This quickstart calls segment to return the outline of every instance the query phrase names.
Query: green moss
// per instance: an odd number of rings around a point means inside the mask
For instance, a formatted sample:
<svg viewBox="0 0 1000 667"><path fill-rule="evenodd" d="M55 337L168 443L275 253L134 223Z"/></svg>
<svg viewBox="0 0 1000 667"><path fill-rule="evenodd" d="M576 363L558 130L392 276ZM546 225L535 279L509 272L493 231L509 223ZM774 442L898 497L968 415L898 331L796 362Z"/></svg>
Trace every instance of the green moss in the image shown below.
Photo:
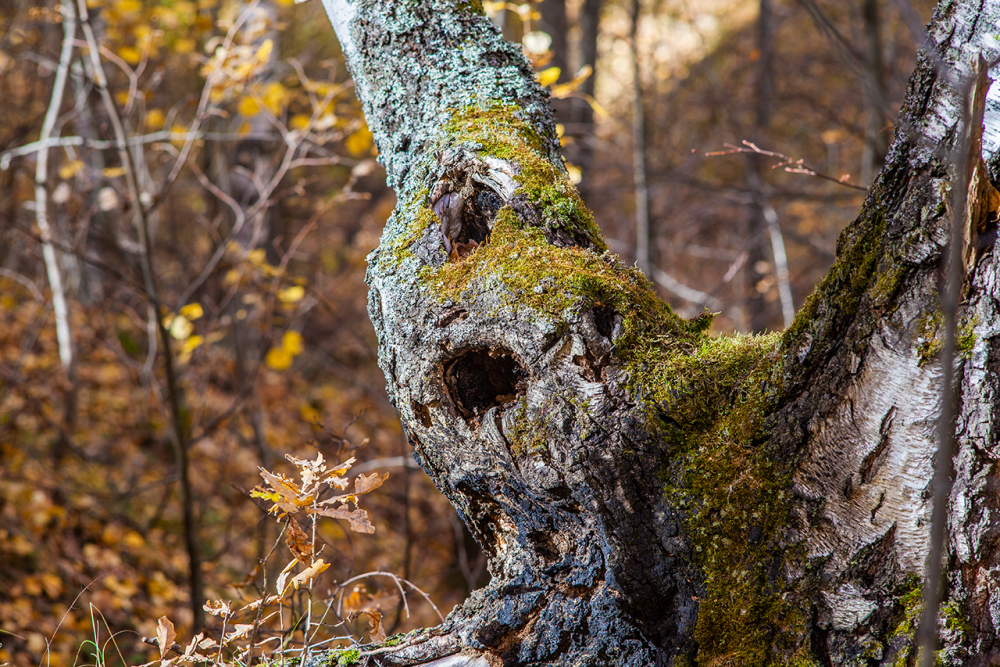
<svg viewBox="0 0 1000 667"><path fill-rule="evenodd" d="M923 595L920 577L912 574L897 590L897 602L901 608L900 617L889 636L892 639L901 639L906 642L900 649L893 663L893 667L906 667L912 663L911 659L914 653L914 648L912 641L923 606Z"/></svg>
<svg viewBox="0 0 1000 667"><path fill-rule="evenodd" d="M777 545L788 516L790 479L777 458L761 446L765 419L774 409L782 389L779 334L763 336L699 337L692 343L683 339L645 349L629 362L636 386L662 436L664 445L665 490L672 503L687 513L687 527L695 554L704 574L705 598L701 601L695 634L699 648L699 665L728 665L811 664L804 638L805 617L779 586L770 584Z"/></svg>
<svg viewBox="0 0 1000 667"><path fill-rule="evenodd" d="M885 218L882 210L863 211L861 216L845 229L838 240L837 257L830 270L799 311L791 326L784 333L783 343L786 349L793 349L802 345L806 333L813 329L816 318L832 313L842 316L854 316L862 300L867 295L878 305L887 306L906 273L906 269L901 268L894 262L884 262L881 270L877 271L879 257L883 249L883 238L885 230Z"/></svg>
<svg viewBox="0 0 1000 667"><path fill-rule="evenodd" d="M972 629L968 622L966 615L962 611L961 606L956 600L950 600L941 607L940 615L945 622L946 628L960 635L963 641L965 637L969 635Z"/></svg>
<svg viewBox="0 0 1000 667"><path fill-rule="evenodd" d="M558 402L566 399L552 395L536 410L529 410L526 397L522 396L516 408L514 426L509 436L511 451L514 455L520 457L530 455L544 455L548 450L548 441L561 437L548 417L551 411L558 406Z"/></svg>
<svg viewBox="0 0 1000 667"><path fill-rule="evenodd" d="M331 666L344 667L356 664L360 662L361 656L359 649L350 649L346 650L334 650L330 652L327 664Z"/></svg>
<svg viewBox="0 0 1000 667"><path fill-rule="evenodd" d="M920 577L912 574L900 587L897 591L897 600L902 609L900 618L889 637L913 636L923 605L923 595Z"/></svg>
<svg viewBox="0 0 1000 667"><path fill-rule="evenodd" d="M543 224L547 229L561 229L574 236L589 241L600 253L607 249L592 214L586 206L559 160L558 156L550 151L549 143L541 136L533 125L523 119L521 107L493 102L487 107L469 107L456 114L445 128L445 134L449 141L476 148L478 154L508 160L517 166L515 180L519 186L514 196L521 194L538 207Z"/></svg>
<svg viewBox="0 0 1000 667"><path fill-rule="evenodd" d="M861 657L866 660L877 661L875 662L881 661L884 651L884 647L882 643L876 639L867 638L862 641L862 650Z"/></svg>
<svg viewBox="0 0 1000 667"><path fill-rule="evenodd" d="M934 359L943 347L943 316L940 310L923 313L918 319L915 334L917 338L917 350L922 367Z"/></svg>
<svg viewBox="0 0 1000 667"><path fill-rule="evenodd" d="M933 361L944 347L944 317L940 310L935 310L923 313L918 319L915 332L919 362L923 366ZM979 322L978 316L974 316L960 325L956 334L956 353L967 359L973 351L976 341L975 328Z"/></svg>
<svg viewBox="0 0 1000 667"><path fill-rule="evenodd" d="M971 354L976 342L975 327L979 324L978 316L973 316L970 320L962 325L957 333L956 344L957 353L968 359Z"/></svg>
<svg viewBox="0 0 1000 667"><path fill-rule="evenodd" d="M595 307L610 307L623 318L621 337L617 341L618 349L630 351L633 356L640 355L667 340L684 339L691 345L700 334L692 333L692 326L674 313L657 295L648 280L637 270L622 264L615 258L577 247L560 247L550 244L541 230L524 224L509 206L498 211L490 239L461 261L447 263L440 267L423 267L420 281L442 301L471 300L476 292L488 292L503 307L532 309L536 315L562 321L576 312Z"/></svg>
<svg viewBox="0 0 1000 667"><path fill-rule="evenodd" d="M485 14L484 8L481 0L459 0L457 4L458 9L469 13L480 14Z"/></svg>
<svg viewBox="0 0 1000 667"><path fill-rule="evenodd" d="M870 294L874 302L879 305L885 305L890 303L895 295L897 289L911 269L897 260L893 260L888 266L877 274L874 282L870 290Z"/></svg>
<svg viewBox="0 0 1000 667"><path fill-rule="evenodd" d="M431 224L439 224L439 218L428 205L427 198L430 191L425 187L416 193L407 206L401 206L399 211L393 215L401 215L409 221L402 232L382 241L388 254L392 257L396 267L406 258L412 256L411 246L422 237Z"/></svg>

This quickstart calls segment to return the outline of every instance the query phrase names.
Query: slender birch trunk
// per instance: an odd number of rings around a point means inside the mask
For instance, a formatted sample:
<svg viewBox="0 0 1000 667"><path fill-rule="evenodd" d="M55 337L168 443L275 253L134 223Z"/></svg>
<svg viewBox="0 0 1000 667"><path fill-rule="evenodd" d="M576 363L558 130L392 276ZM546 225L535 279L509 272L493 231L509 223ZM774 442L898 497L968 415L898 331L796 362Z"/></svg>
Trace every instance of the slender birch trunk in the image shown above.
<svg viewBox="0 0 1000 667"><path fill-rule="evenodd" d="M73 345L69 310L58 255L53 242L56 235L49 219L48 168L49 148L44 144L53 137L64 95L73 52L77 23L75 7L72 0L62 2L64 35L51 100L45 116L39 140L44 146L37 152L35 182L35 206L36 220L42 241L43 257L51 290L60 360L63 368L69 371L73 363Z"/></svg>

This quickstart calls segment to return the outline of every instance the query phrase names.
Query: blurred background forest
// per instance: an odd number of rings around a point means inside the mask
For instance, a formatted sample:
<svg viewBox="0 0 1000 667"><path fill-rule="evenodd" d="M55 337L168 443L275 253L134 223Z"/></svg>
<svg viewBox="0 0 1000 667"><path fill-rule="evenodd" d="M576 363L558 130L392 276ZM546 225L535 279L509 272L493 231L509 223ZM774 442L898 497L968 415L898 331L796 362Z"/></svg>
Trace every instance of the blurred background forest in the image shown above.
<svg viewBox="0 0 1000 667"><path fill-rule="evenodd" d="M232 600L234 609L263 596L289 557L278 538L282 528L248 492L261 481L257 466L294 475L285 453L304 459L359 459L352 472L391 471L383 486L361 500L376 530L356 535L332 518L315 523L315 542L329 568L291 596L281 614L253 629L259 636L302 644L302 615L328 610L308 641L350 634L361 640L378 625L349 613L378 609L387 633L437 623L437 612L413 588L368 572L391 572L421 588L444 614L487 580L483 557L452 509L413 463L401 425L385 394L366 306L365 262L394 203L321 2L282 0L0 0L0 664L40 665L111 664L148 662L160 653L137 638L157 636L157 618L169 616L182 644L199 628L219 639L223 625L248 621L203 612L204 600ZM678 312L691 316L711 308L718 332L780 330L832 263L838 233L857 211L867 186L881 167L916 53L913 33L930 17L931 0L546 0L482 4L509 38L522 43L553 99L570 171L617 253L643 268Z"/></svg>

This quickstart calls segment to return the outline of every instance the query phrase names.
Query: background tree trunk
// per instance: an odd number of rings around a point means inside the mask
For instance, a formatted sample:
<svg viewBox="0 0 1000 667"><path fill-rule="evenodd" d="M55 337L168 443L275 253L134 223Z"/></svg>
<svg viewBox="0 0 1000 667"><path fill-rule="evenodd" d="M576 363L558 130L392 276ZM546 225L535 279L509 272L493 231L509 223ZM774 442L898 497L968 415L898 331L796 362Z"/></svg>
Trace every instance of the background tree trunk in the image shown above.
<svg viewBox="0 0 1000 667"><path fill-rule="evenodd" d="M710 317L682 320L657 298L646 277L611 254L563 169L547 101L517 46L505 43L476 3L324 0L356 81L356 87L399 204L369 262L369 311L379 338L379 360L417 459L458 512L488 556L491 581L450 614L445 623L378 657L382 663L415 664L462 652L464 657L437 663L486 665L908 665L916 658L912 640L928 546L929 490L941 396L939 284L950 216L949 192L965 192L956 178L952 147L961 144L964 89L981 52L988 61L997 56L991 32L1000 14L1000 2L943 1L930 27L930 49L914 75L886 164L857 218L842 234L834 267L782 336L709 337ZM997 194L984 179L975 177L964 227L966 279L960 324L956 478L951 498L940 660L948 665L1000 664L995 482L1000 278L995 254ZM969 164L980 165L977 145Z"/></svg>

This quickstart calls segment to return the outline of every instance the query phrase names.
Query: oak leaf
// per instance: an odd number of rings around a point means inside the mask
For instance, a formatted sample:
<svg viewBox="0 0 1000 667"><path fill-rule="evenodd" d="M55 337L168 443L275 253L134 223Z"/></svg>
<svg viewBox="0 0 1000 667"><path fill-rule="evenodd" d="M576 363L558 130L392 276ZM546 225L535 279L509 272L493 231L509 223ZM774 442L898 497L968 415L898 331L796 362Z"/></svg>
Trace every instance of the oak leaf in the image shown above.
<svg viewBox="0 0 1000 667"><path fill-rule="evenodd" d="M368 519L368 515L366 511L361 509L350 510L344 505L337 508L318 508L309 510L309 513L317 515L340 519L345 519L349 521L351 530L364 533L371 534L375 532L375 528Z"/></svg>
<svg viewBox="0 0 1000 667"><path fill-rule="evenodd" d="M167 616L162 616L158 619L157 630L157 640L160 650L161 660L165 659L166 653L170 650L174 643L177 635L173 623L169 620Z"/></svg>
<svg viewBox="0 0 1000 667"><path fill-rule="evenodd" d="M330 564L321 559L317 559L313 564L291 579L291 583L297 591L301 585L307 585L317 576L324 571L329 568Z"/></svg>
<svg viewBox="0 0 1000 667"><path fill-rule="evenodd" d="M309 536L299 525L293 518L289 517L288 524L288 532L285 539L286 545L292 553L300 562L305 563L309 562L314 550L314 546Z"/></svg>

